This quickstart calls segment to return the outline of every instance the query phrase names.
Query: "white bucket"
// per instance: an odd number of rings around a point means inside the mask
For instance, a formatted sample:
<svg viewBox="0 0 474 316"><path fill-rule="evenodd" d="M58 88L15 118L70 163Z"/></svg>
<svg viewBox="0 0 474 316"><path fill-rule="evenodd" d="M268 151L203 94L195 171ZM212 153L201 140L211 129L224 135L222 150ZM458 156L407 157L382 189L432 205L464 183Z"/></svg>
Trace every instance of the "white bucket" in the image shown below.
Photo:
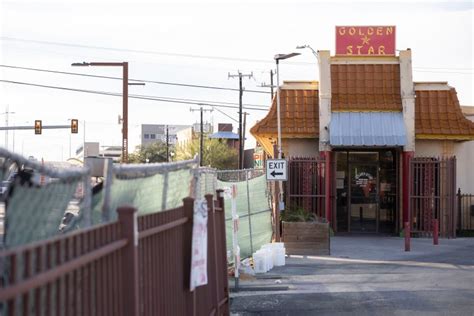
<svg viewBox="0 0 474 316"><path fill-rule="evenodd" d="M272 266L280 266L284 265L284 260L285 252L284 243L282 242L273 242L275 243L263 244L262 249L266 250L270 250L272 253ZM283 257L283 261L282 259L281 257Z"/></svg>
<svg viewBox="0 0 474 316"><path fill-rule="evenodd" d="M262 246L262 249L259 250L255 253L262 256L265 262L266 271L268 271L273 268L273 254L272 250L267 247L263 248Z"/></svg>
<svg viewBox="0 0 474 316"><path fill-rule="evenodd" d="M255 273L263 273L267 272L266 268L266 261L264 256L260 253L254 253L253 257L254 263L254 267Z"/></svg>
<svg viewBox="0 0 474 316"><path fill-rule="evenodd" d="M276 248L276 258L274 264L276 266L284 266L285 264L285 248Z"/></svg>

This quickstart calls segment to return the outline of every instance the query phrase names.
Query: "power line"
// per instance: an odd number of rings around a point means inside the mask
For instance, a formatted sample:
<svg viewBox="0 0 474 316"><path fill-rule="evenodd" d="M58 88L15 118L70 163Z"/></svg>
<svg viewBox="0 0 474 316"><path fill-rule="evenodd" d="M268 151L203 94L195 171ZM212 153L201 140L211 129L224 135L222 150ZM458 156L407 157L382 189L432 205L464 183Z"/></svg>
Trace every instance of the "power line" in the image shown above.
<svg viewBox="0 0 474 316"><path fill-rule="evenodd" d="M415 69L437 69L454 70L473 70L474 68L462 67L463 68L446 67L412 67Z"/></svg>
<svg viewBox="0 0 474 316"><path fill-rule="evenodd" d="M13 41L38 44L81 48L101 50L114 51L136 53L155 55L167 56L174 57L180 57L200 59L218 60L231 61L248 62L261 63L274 63L274 60L245 58L229 57L220 56L204 55L190 54L176 53L147 50L128 49L122 48L118 48L99 46L88 45L67 43L62 42L44 41L34 40L28 39L24 39L1 36L0 40ZM305 62L289 62L286 64L303 65L313 65L313 63Z"/></svg>
<svg viewBox="0 0 474 316"><path fill-rule="evenodd" d="M414 69L413 71L415 72L430 73L438 73L455 74L460 74L471 75L474 73L470 72L464 72L448 71L444 71L426 70L418 70Z"/></svg>
<svg viewBox="0 0 474 316"><path fill-rule="evenodd" d="M232 117L223 111L219 109L216 108L215 110L219 112L225 116L238 123L238 120Z"/></svg>
<svg viewBox="0 0 474 316"><path fill-rule="evenodd" d="M164 102L185 104L213 106L217 107L238 109L238 106L225 105L217 102L215 103L210 103L210 101L204 101L184 99L161 97L157 96L139 95L129 95L129 98L139 99L143 100ZM110 96L122 97L122 94L118 93L103 91L93 90L79 89L66 87L54 86L31 83L17 81L5 80L0 80L0 82L22 85L53 89L60 90L94 94ZM268 111L268 107L266 108L255 107L249 106L243 107L250 110L263 111Z"/></svg>
<svg viewBox="0 0 474 316"><path fill-rule="evenodd" d="M15 69L34 71L59 74L79 76L86 77L106 79L120 80L124 79L121 77L106 76L100 75L85 74L74 72L69 72L61 71L46 69L26 67L9 65L0 64L0 67ZM166 85L171 85L187 87L196 88L213 89L218 90L239 91L239 89L214 86L202 85L190 84L184 83L170 82L150 80L137 79L129 78L130 81L142 82L147 83L152 83ZM255 93L269 94L270 92L265 91L253 90L245 90L246 92Z"/></svg>
<svg viewBox="0 0 474 316"><path fill-rule="evenodd" d="M119 48L99 46L78 44L59 42L34 40L30 39L25 39L2 36L1 35L0 40L39 44L43 45L47 45L82 48L91 49L112 51L136 53L167 56L174 57L182 57L189 58L218 60L246 62L265 63L274 63L273 60L262 59L246 58L231 57L219 56L205 55L189 54L164 52L148 50L143 50ZM457 70L472 70L473 68L434 67L414 67L414 69L434 69ZM314 62L296 62L292 61L285 64L300 65L300 66L307 65L314 65Z"/></svg>

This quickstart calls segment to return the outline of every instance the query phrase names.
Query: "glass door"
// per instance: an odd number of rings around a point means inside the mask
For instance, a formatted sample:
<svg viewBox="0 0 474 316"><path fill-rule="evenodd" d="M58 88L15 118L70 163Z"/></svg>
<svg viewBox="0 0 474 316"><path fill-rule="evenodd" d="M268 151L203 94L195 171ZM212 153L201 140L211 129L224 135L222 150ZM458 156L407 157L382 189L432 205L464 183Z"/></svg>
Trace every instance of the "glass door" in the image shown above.
<svg viewBox="0 0 474 316"><path fill-rule="evenodd" d="M379 200L378 193L378 167L377 163L372 163L352 162L349 167L350 177L350 231L355 232L378 232L378 204Z"/></svg>

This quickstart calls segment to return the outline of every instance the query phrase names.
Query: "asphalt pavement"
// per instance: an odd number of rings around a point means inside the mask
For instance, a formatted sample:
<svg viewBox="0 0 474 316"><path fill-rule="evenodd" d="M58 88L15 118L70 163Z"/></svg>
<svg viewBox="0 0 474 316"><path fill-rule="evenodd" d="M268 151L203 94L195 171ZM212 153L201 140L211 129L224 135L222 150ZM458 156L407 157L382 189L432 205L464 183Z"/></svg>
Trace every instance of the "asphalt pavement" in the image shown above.
<svg viewBox="0 0 474 316"><path fill-rule="evenodd" d="M434 246L431 239L412 238L412 252L404 252L403 238L366 236L349 236L345 237L332 237L331 242L331 256L308 257L294 256L287 258L287 264L283 267L276 267L266 274L244 277L240 282L241 291L231 293L231 311L233 315L474 315L474 238L440 239L440 245Z"/></svg>

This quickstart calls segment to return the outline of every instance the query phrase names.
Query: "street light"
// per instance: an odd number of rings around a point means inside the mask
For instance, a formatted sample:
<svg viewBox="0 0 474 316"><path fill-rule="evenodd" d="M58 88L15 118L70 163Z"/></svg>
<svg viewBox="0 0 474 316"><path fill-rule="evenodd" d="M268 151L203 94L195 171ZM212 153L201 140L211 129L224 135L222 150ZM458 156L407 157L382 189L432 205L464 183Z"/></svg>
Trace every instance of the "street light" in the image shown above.
<svg viewBox="0 0 474 316"><path fill-rule="evenodd" d="M279 70L279 61L300 55L300 53L290 53L288 54L278 54L274 56L276 63L277 86L277 118L278 148L278 159L282 159L281 137L281 127L280 106L280 91Z"/></svg>
<svg viewBox="0 0 474 316"><path fill-rule="evenodd" d="M72 63L71 66L101 66L110 67L108 66L117 67L123 67L123 77L122 75L123 86L122 101L123 99L122 128L122 161L126 163L128 162L128 85L146 85L143 83L128 83L128 62L83 62L81 63Z"/></svg>
<svg viewBox="0 0 474 316"><path fill-rule="evenodd" d="M291 53L287 54L278 54L274 56L276 63L277 86L277 116L278 148L278 159L282 159L282 155L281 132L281 127L280 104L280 92L279 69L279 61L300 55L300 53ZM283 201L283 197L282 193L283 189L282 185L282 181L278 181L279 183L279 208L283 210L284 208Z"/></svg>
<svg viewBox="0 0 474 316"><path fill-rule="evenodd" d="M318 57L317 51L316 51L309 45L300 45L295 48L299 49L303 49L307 48L310 49L315 57Z"/></svg>

